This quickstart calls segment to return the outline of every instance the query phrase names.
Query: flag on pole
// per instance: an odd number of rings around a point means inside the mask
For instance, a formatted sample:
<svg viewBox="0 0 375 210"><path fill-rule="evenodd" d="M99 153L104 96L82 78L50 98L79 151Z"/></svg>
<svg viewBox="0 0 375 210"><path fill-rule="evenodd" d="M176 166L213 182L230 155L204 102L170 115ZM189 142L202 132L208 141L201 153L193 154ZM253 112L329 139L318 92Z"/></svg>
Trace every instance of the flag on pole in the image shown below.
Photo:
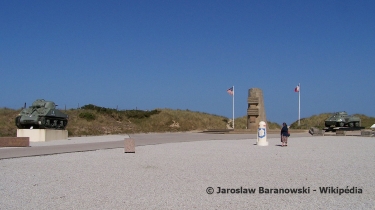
<svg viewBox="0 0 375 210"><path fill-rule="evenodd" d="M234 129L234 86L230 87L232 88L227 89L227 93L231 95L232 95L232 101L233 105L232 114L233 119L232 122L232 129Z"/></svg>
<svg viewBox="0 0 375 210"><path fill-rule="evenodd" d="M295 87L294 91L297 92L298 92L298 97L299 95L298 102L299 104L298 105L299 109L298 107L298 126L300 126L300 83Z"/></svg>
<svg viewBox="0 0 375 210"><path fill-rule="evenodd" d="M299 84L295 87L294 91L297 92L301 91L300 90L300 88Z"/></svg>
<svg viewBox="0 0 375 210"><path fill-rule="evenodd" d="M227 92L228 94L233 95L234 95L233 87L232 87L228 89Z"/></svg>

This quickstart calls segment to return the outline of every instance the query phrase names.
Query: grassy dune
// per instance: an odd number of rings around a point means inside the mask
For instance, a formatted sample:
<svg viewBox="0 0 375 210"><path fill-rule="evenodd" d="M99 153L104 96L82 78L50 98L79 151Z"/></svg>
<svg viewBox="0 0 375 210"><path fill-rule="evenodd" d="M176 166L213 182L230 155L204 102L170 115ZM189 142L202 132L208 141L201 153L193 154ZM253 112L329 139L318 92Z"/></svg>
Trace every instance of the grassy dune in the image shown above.
<svg viewBox="0 0 375 210"><path fill-rule="evenodd" d="M80 109L60 110L69 115L69 122L66 128L71 136L101 135L112 134L138 133L159 132L203 131L209 129L225 129L229 119L225 117L211 114L186 110L158 109L149 111L135 110L118 110L90 105L86 105ZM15 118L21 110L16 110L5 108L0 108L0 136L16 136ZM328 113L317 115L307 118L301 119L301 126L298 126L298 121L291 124L291 129L308 129L313 126L323 128L325 119L332 115ZM362 126L368 128L375 123L375 118L357 114L362 119ZM246 129L246 116L235 119L235 125L236 129ZM268 122L269 129L280 129L280 125L272 122Z"/></svg>

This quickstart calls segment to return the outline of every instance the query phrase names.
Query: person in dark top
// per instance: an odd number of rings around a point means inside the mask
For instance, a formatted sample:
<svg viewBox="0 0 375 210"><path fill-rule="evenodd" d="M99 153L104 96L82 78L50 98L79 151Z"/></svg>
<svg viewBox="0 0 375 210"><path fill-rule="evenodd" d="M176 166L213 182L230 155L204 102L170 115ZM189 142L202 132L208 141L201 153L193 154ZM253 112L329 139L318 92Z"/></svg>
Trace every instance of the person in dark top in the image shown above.
<svg viewBox="0 0 375 210"><path fill-rule="evenodd" d="M287 124L284 121L283 126L281 130L281 137L282 147L287 146L287 142L289 135Z"/></svg>

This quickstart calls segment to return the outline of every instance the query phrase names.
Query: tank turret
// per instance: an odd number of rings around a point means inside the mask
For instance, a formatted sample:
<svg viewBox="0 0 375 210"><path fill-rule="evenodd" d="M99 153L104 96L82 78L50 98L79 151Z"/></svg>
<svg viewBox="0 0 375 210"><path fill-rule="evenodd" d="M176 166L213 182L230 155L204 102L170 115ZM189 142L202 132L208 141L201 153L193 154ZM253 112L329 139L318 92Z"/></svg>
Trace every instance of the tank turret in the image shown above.
<svg viewBox="0 0 375 210"><path fill-rule="evenodd" d="M25 129L33 128L38 129L63 129L67 126L68 120L68 115L55 108L57 105L51 101L46 101L43 99L38 99L31 104L33 105L28 108L24 108L20 113L15 119L16 128Z"/></svg>

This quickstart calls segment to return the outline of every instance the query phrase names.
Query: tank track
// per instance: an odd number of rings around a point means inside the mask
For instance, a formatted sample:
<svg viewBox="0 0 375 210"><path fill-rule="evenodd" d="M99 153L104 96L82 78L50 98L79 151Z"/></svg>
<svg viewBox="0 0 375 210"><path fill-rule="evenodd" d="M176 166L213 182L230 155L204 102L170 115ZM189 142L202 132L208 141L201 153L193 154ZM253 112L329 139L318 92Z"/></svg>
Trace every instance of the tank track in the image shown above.
<svg viewBox="0 0 375 210"><path fill-rule="evenodd" d="M17 116L15 120L15 125L16 123L17 128L22 129L28 129L32 127L36 129L62 129L62 130L66 128L68 121L66 118L62 118L44 117L40 117L38 121L38 122L42 122L40 124L30 123L32 124L27 124L23 123L23 125L20 121L21 116Z"/></svg>

